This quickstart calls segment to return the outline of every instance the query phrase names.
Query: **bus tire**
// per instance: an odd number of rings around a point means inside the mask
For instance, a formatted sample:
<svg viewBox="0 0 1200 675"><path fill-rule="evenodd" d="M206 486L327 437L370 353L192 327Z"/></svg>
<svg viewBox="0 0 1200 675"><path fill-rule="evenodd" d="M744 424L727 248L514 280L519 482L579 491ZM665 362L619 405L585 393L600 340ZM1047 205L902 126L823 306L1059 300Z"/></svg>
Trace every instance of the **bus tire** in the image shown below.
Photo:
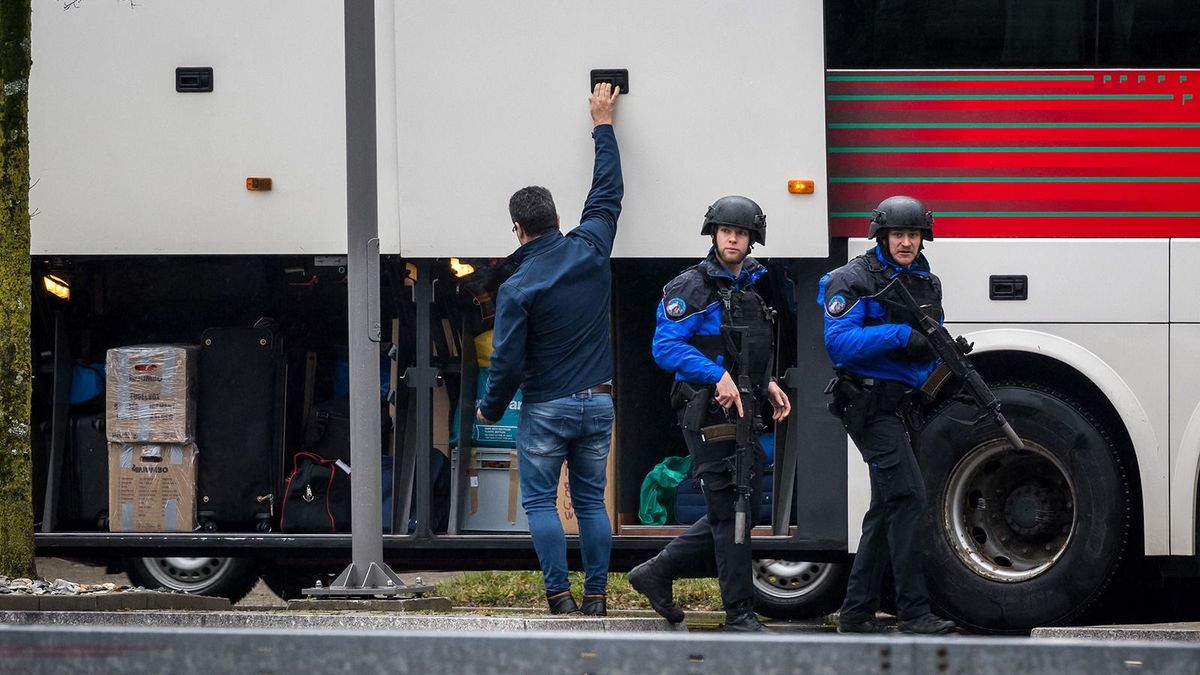
<svg viewBox="0 0 1200 675"><path fill-rule="evenodd" d="M236 603L247 595L254 587L258 580L257 565L255 559L235 557L226 558L210 557L140 557L125 559L125 571L132 584L150 589L162 588L192 594L228 598L231 603Z"/></svg>
<svg viewBox="0 0 1200 675"><path fill-rule="evenodd" d="M836 610L844 598L850 565L837 563L796 561L766 558L753 560L754 607L757 613L775 619L811 619L826 615Z"/></svg>
<svg viewBox="0 0 1200 675"><path fill-rule="evenodd" d="M930 505L925 570L934 609L974 632L1026 633L1034 627L1067 624L1096 601L1112 579L1126 551L1133 514L1130 481L1113 440L1093 415L1062 393L1035 383L1009 381L992 385L1007 420L1027 446L1026 452L1016 452L989 418L977 421L978 413L971 405L951 400L936 410L921 435L919 456Z"/></svg>

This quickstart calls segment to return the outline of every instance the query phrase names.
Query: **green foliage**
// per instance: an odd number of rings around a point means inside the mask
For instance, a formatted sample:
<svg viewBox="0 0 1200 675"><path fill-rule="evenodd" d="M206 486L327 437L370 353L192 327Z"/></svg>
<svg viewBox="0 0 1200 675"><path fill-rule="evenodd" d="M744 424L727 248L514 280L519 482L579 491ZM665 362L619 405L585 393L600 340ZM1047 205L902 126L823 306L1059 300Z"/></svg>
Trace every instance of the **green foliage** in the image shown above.
<svg viewBox="0 0 1200 675"><path fill-rule="evenodd" d="M455 606L490 607L526 607L545 609L546 602L541 573L529 571L507 572L488 571L463 573L436 587L436 595L448 597ZM674 584L675 600L687 610L719 611L723 608L716 579L679 579ZM608 609L651 609L646 598L631 588L624 574L609 574L607 601ZM570 572L569 578L574 595L578 599L582 597L583 574L579 572Z"/></svg>
<svg viewBox="0 0 1200 675"><path fill-rule="evenodd" d="M32 518L30 414L31 378L30 335L29 184L27 106L27 87L30 62L30 0L0 0L0 575L21 576L33 573L33 525Z"/></svg>

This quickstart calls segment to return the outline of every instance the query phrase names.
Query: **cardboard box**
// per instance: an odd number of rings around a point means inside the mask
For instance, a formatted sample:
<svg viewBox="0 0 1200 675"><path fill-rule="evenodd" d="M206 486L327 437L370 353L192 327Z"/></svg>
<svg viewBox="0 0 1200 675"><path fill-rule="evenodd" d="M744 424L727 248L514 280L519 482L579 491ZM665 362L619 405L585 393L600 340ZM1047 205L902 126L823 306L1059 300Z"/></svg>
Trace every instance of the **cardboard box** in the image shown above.
<svg viewBox="0 0 1200 675"><path fill-rule="evenodd" d="M145 345L108 349L106 360L106 431L108 440L116 442L163 443L182 444L190 443L195 439L196 381L196 367L199 351L197 347L173 345Z"/></svg>
<svg viewBox="0 0 1200 675"><path fill-rule="evenodd" d="M578 534L579 526L571 500L567 465L564 463L561 471L558 488L557 503L558 514L565 534ZM608 514L612 530L615 534L617 525L615 514L615 488L613 479L615 463L615 440L616 434L614 427L613 440L608 457L606 468L606 483L604 497L605 507Z"/></svg>
<svg viewBox="0 0 1200 675"><path fill-rule="evenodd" d="M108 449L110 532L190 532L196 528L196 473L197 449L195 445L110 443Z"/></svg>

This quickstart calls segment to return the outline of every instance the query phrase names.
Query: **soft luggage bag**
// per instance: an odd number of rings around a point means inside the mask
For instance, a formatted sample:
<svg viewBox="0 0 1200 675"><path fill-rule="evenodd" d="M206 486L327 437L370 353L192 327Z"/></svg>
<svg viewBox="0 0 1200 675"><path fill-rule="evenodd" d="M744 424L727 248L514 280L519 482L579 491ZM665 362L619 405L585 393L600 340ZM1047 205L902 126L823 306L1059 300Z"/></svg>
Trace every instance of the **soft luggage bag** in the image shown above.
<svg viewBox="0 0 1200 675"><path fill-rule="evenodd" d="M301 451L294 456L292 469L286 481L280 520L281 531L292 533L333 533L350 531L351 517L351 492L350 475L339 460L325 457L314 453Z"/></svg>
<svg viewBox="0 0 1200 675"><path fill-rule="evenodd" d="M676 489L674 505L675 520L678 524L689 525L694 523L707 513L707 507L705 502L699 477L689 476L679 483ZM755 524L769 523L771 518L773 499L773 474L769 471L760 478L758 495L759 499L759 509Z"/></svg>
<svg viewBox="0 0 1200 675"><path fill-rule="evenodd" d="M676 487L673 513L676 523L684 525L691 525L705 515L707 509L698 477L689 476L681 481Z"/></svg>
<svg viewBox="0 0 1200 675"><path fill-rule="evenodd" d="M107 530L109 501L108 496L108 472L107 441L105 433L105 413L75 414L70 418L69 453L61 487L59 518L64 523L78 524L87 529Z"/></svg>
<svg viewBox="0 0 1200 675"><path fill-rule="evenodd" d="M229 531L269 531L278 506L282 473L281 427L283 358L278 339L268 326L251 327L210 328L202 334L199 364L199 398L197 410L197 445L199 450L197 485L199 522L206 530Z"/></svg>
<svg viewBox="0 0 1200 675"><path fill-rule="evenodd" d="M339 459L348 464L351 462L349 396L344 396L313 405L310 411L302 432L301 445L303 449L330 459ZM391 425L391 420L387 410L387 402L382 400L380 413L381 435L381 452L388 442Z"/></svg>

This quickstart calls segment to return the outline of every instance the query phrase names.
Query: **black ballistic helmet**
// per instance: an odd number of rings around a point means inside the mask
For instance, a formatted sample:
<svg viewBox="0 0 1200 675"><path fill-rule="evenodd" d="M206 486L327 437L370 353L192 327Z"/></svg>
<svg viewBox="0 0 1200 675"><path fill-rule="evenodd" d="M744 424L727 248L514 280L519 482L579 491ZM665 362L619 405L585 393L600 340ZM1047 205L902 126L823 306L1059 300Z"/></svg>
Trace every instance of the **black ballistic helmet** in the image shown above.
<svg viewBox="0 0 1200 675"><path fill-rule="evenodd" d="M930 241L934 240L933 225L934 220L932 212L927 210L921 201L911 197L898 195L883 200L876 208L870 221L870 228L867 237L874 240L881 235L881 231L889 229L916 229L922 231L922 239Z"/></svg>
<svg viewBox="0 0 1200 675"><path fill-rule="evenodd" d="M712 235L715 225L727 225L749 230L752 243L765 244L766 218L758 204L746 197L733 195L720 198L710 206L704 218L701 235Z"/></svg>

